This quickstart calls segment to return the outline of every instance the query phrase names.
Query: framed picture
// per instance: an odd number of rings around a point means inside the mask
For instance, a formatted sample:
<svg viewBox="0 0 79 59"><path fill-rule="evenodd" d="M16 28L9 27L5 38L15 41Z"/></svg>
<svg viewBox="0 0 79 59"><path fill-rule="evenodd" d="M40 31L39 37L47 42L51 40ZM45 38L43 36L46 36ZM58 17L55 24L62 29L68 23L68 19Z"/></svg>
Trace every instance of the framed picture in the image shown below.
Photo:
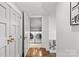
<svg viewBox="0 0 79 59"><path fill-rule="evenodd" d="M49 50L56 50L56 40L49 40Z"/></svg>
<svg viewBox="0 0 79 59"><path fill-rule="evenodd" d="M79 2L70 2L70 25L79 25Z"/></svg>

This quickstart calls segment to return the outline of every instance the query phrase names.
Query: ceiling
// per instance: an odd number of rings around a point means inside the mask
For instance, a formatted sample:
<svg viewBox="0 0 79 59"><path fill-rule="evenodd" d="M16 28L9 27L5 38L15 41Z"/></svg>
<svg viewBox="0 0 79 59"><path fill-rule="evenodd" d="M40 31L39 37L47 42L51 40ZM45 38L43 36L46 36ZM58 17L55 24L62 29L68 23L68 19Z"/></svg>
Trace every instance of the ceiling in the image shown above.
<svg viewBox="0 0 79 59"><path fill-rule="evenodd" d="M12 2L20 11L24 11L29 15L34 15L32 16L36 15L40 15L41 17L41 15L52 16L50 15L55 16L56 8L56 2Z"/></svg>

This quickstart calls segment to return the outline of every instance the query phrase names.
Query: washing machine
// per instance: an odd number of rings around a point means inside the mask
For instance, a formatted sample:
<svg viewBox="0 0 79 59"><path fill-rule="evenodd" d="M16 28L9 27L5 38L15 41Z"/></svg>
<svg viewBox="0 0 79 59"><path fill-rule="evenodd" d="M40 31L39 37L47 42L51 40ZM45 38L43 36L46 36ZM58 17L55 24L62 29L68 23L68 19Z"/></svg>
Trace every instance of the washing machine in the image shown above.
<svg viewBox="0 0 79 59"><path fill-rule="evenodd" d="M40 32L30 32L30 42L35 43L41 43L42 41L42 33Z"/></svg>

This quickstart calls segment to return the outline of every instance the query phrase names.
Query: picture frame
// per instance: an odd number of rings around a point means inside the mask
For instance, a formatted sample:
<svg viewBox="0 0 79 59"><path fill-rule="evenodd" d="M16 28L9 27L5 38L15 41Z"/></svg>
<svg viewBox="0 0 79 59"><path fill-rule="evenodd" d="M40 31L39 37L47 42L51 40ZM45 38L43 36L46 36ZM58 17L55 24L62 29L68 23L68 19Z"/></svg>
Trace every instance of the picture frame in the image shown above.
<svg viewBox="0 0 79 59"><path fill-rule="evenodd" d="M49 40L49 50L56 50L56 40Z"/></svg>
<svg viewBox="0 0 79 59"><path fill-rule="evenodd" d="M70 2L70 25L79 25L79 2Z"/></svg>

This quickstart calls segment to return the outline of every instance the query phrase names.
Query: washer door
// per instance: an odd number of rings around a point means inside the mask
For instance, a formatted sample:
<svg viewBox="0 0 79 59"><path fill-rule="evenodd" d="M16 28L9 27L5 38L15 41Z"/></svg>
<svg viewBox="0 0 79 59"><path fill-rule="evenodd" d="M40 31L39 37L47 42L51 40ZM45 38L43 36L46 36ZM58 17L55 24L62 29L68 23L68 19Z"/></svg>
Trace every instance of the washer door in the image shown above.
<svg viewBox="0 0 79 59"><path fill-rule="evenodd" d="M40 44L42 37L41 33L37 33L36 36L36 42L39 42Z"/></svg>

